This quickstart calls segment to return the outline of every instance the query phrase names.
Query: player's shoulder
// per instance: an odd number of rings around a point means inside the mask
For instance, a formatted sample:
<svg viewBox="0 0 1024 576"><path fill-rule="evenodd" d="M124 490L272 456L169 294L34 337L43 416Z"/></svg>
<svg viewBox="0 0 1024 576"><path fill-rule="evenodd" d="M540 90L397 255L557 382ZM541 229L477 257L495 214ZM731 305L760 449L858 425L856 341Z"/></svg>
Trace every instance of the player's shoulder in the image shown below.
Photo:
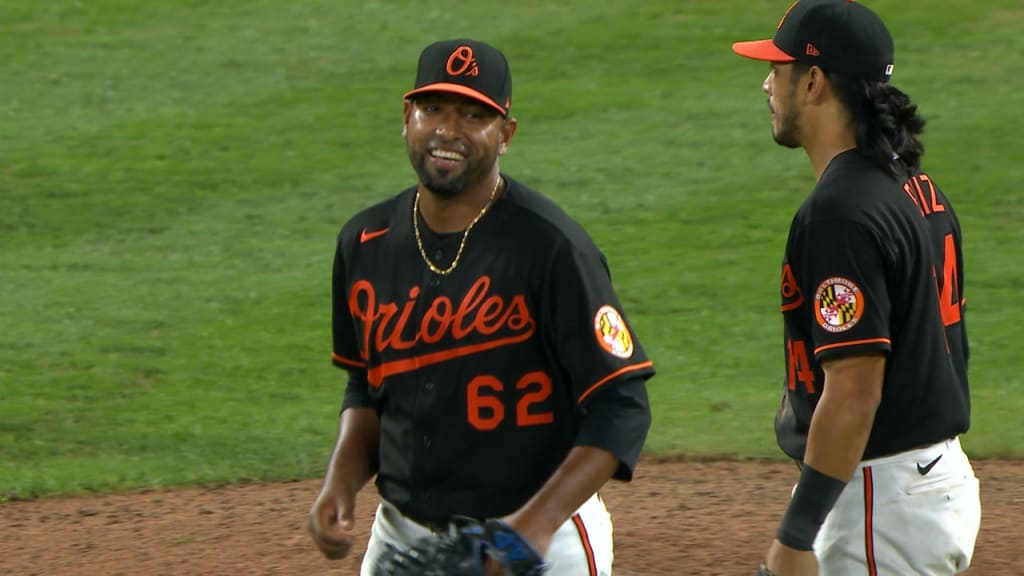
<svg viewBox="0 0 1024 576"><path fill-rule="evenodd" d="M351 216L343 225L338 235L339 244L350 245L359 238L379 234L383 234L385 230L390 230L401 223L400 216L408 212L411 216L411 202L416 186L412 186L388 198L363 209ZM409 211L403 210L403 206L409 206Z"/></svg>
<svg viewBox="0 0 1024 576"><path fill-rule="evenodd" d="M529 226L527 237L532 237L545 242L549 245L566 243L580 249L594 247L593 241L585 228L565 211L561 206L548 196L510 177L503 175L509 185L504 199L511 209L520 212L516 220L519 224Z"/></svg>
<svg viewBox="0 0 1024 576"><path fill-rule="evenodd" d="M912 206L903 190L903 182L889 173L870 159L855 150L850 150L835 157L823 173L803 208L806 216L815 221L844 221L867 222L878 220L879 214L893 211L911 213Z"/></svg>
<svg viewBox="0 0 1024 576"><path fill-rule="evenodd" d="M873 161L854 149L837 155L823 173L816 188L817 197L823 202L834 202L846 199L855 201L859 198L864 198L875 195L884 196L895 189L900 189L902 182Z"/></svg>

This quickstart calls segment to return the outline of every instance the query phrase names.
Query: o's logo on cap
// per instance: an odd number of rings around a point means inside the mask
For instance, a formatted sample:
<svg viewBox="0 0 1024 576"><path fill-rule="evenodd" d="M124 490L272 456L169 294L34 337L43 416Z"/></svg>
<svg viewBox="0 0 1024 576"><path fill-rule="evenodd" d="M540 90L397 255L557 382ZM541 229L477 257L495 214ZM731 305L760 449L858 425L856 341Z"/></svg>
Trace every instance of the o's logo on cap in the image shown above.
<svg viewBox="0 0 1024 576"><path fill-rule="evenodd" d="M827 279L818 286L815 295L815 312L818 323L825 330L832 333L844 332L857 324L863 313L865 306L864 295L857 285L848 279L840 277L833 277Z"/></svg>
<svg viewBox="0 0 1024 576"><path fill-rule="evenodd" d="M604 350L613 355L622 358L628 358L633 354L634 348L633 339L623 318L614 307L606 305L600 308L595 315L594 322L595 333L599 344Z"/></svg>
<svg viewBox="0 0 1024 576"><path fill-rule="evenodd" d="M452 76L458 76L463 75L476 76L480 73L471 46L464 45L455 49L449 57L446 63L446 72Z"/></svg>

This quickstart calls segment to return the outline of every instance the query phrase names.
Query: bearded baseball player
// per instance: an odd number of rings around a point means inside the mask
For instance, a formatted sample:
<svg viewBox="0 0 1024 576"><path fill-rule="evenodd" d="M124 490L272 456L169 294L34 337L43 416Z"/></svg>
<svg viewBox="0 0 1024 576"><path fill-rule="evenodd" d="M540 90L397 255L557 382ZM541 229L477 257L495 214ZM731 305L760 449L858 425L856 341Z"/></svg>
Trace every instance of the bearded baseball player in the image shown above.
<svg viewBox="0 0 1024 576"><path fill-rule="evenodd" d="M610 575L613 558L611 519L597 491L610 479L630 480L651 421L645 381L655 373L612 288L607 261L584 230L549 199L499 171L499 159L507 150L518 125L511 112L511 73L504 54L484 42L460 39L436 42L421 51L414 89L405 94L403 135L418 184L352 217L338 235L333 274L333 363L348 372L337 440L321 491L309 514L309 529L316 544L328 558L345 557L351 549L357 492L375 476L380 499L362 566L361 575L505 573L509 574Z"/></svg>
<svg viewBox="0 0 1024 576"><path fill-rule="evenodd" d="M784 147L805 149L818 181L793 218L782 265L781 287L786 375L783 398L776 420L777 440L785 453L803 463L800 478L760 573L790 576L831 575L949 575L969 567L980 522L979 483L957 437L969 428L968 349L964 321L964 273L960 226L950 201L919 165L924 148L917 137L925 124L908 96L889 83L894 67L894 42L881 19L861 3L844 0L798 0L785 13L772 40L734 43L737 54L771 63L762 89L768 96L773 138Z"/></svg>

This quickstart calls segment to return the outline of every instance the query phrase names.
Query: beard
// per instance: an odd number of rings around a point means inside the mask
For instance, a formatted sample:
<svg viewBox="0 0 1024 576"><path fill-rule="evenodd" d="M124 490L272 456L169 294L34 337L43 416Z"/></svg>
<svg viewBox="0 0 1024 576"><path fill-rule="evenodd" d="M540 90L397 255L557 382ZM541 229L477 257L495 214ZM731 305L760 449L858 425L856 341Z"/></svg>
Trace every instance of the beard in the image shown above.
<svg viewBox="0 0 1024 576"><path fill-rule="evenodd" d="M472 160L474 151L468 148L464 152L466 159L464 169L458 172L454 172L446 170L432 170L428 165L430 155L429 151L415 151L410 147L409 154L412 165L423 186L440 197L453 198L460 196L468 186L477 183L488 176L497 157Z"/></svg>
<svg viewBox="0 0 1024 576"><path fill-rule="evenodd" d="M799 139L800 129L799 115L792 105L786 115L777 117L779 126L777 130L773 128L772 135L776 143L787 148L796 148L800 147Z"/></svg>
<svg viewBox="0 0 1024 576"><path fill-rule="evenodd" d="M428 155L423 153L414 164L414 168L423 186L439 196L446 198L455 198L462 194L466 186L468 178L468 170L465 170L453 176L447 171L435 175L427 168L426 164Z"/></svg>

